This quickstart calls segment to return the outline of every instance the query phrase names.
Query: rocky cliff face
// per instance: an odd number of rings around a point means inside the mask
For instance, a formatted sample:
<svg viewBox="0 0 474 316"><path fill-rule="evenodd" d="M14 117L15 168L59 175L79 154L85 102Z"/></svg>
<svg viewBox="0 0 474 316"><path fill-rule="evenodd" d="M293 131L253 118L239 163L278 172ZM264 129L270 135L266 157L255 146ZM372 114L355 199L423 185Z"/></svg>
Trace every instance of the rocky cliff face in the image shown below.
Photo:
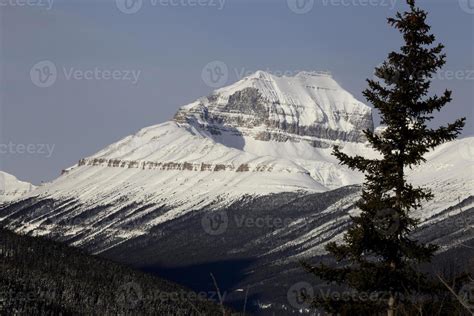
<svg viewBox="0 0 474 316"><path fill-rule="evenodd" d="M359 102L351 95L340 87L331 77L325 74L311 73L301 73L293 77L277 77L264 72L257 73L230 86L216 91L210 96L199 100L189 105L182 107L175 116L174 120L182 124L188 124L205 131L215 136L225 134L232 136L250 137L256 140L283 142L308 142L312 147L326 148L332 145L335 141L352 142L364 142L364 137L362 131L366 129L373 130L372 114L370 108Z"/></svg>

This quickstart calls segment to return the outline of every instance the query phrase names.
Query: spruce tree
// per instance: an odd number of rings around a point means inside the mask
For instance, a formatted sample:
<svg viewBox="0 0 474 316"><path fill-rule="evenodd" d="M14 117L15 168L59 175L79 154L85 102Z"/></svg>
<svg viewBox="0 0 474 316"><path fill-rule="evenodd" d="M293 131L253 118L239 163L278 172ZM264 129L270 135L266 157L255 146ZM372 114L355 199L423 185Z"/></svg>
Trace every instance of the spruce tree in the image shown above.
<svg viewBox="0 0 474 316"><path fill-rule="evenodd" d="M369 300L354 295L342 300L335 297L315 296L312 300L312 304L333 313L360 314L370 310L372 314L395 315L396 311L424 292L432 294L441 289L432 283L428 276L419 272L419 264L429 262L437 249L436 245L422 243L410 237L420 222L411 215L412 211L420 208L422 202L434 198L429 189L414 186L407 181L406 170L424 162L423 156L438 145L455 139L463 128L465 119L459 119L448 125L433 129L427 126L434 113L439 111L452 100L451 91L446 90L442 95L428 96L433 75L445 64L444 45L435 43L435 36L430 33L430 26L426 24L427 13L416 6L414 0L406 0L409 8L405 13L398 12L394 18L389 18L387 22L403 35L404 44L398 52L391 52L385 62L374 71L378 80L367 80L369 86L363 93L367 100L380 112L381 123L387 127L379 134L366 129L365 135L372 148L380 154L378 159L370 159L360 156L349 156L336 147L333 153L341 163L352 169L361 171L366 175L361 198L357 205L361 213L351 218L352 222L341 243L331 243L325 248L335 260L335 265L302 263L306 270L333 285L349 288L358 293L371 295Z"/></svg>

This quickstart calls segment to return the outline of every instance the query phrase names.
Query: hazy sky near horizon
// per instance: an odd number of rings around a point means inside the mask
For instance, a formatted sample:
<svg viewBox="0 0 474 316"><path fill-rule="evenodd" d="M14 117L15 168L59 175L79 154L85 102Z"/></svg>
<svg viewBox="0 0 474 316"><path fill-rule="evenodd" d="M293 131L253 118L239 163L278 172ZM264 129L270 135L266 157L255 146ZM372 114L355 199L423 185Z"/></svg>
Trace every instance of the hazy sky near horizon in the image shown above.
<svg viewBox="0 0 474 316"><path fill-rule="evenodd" d="M61 171L110 144L145 127L170 120L178 108L214 90L202 75L209 63L220 60L228 68L228 78L219 84L229 84L260 69L279 74L294 74L302 70L329 70L341 85L358 99L365 102L361 92L366 86L365 79L373 77L373 69L384 60L390 51L398 49L401 43L399 34L386 24L386 18L407 7L402 0L119 0L35 0L24 6L26 0L0 0L0 143L10 146L7 152L0 153L0 169L35 184L56 178ZM454 101L435 120L435 124L448 122L465 115L468 120L463 136L473 136L474 70L474 0L425 0L417 2L429 12L429 22L439 41L446 45L448 63L433 83L433 92L439 93L446 88L454 90Z"/></svg>

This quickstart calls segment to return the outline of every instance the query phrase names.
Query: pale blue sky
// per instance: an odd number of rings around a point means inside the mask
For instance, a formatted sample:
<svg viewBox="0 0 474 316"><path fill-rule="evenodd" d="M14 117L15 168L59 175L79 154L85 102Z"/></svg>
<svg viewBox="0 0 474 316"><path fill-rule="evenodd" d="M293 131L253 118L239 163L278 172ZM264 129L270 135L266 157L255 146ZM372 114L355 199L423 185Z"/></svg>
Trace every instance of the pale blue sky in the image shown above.
<svg viewBox="0 0 474 316"><path fill-rule="evenodd" d="M299 70L329 70L340 84L364 102L361 92L366 86L365 79L372 76L374 67L384 60L388 52L400 46L400 38L397 32L386 25L385 18L406 5L400 0L371 0L372 5L362 6L370 0L315 0L311 10L299 15L290 9L286 0L226 0L221 10L219 0L151 0L143 0L140 10L133 14L124 14L118 8L115 0L53 0L52 8L36 6L18 6L22 0L0 0L1 20L1 86L0 143L30 145L30 152L19 153L18 147L0 155L0 169L37 184L57 177L62 169L74 164L81 158L92 154L109 144L144 127L169 120L177 108L213 91L201 77L203 66L215 60L223 61L229 69L228 83L236 81L241 74L262 70L293 73ZM473 135L474 67L473 56L474 0L425 0L418 3L430 12L429 20L438 39L447 46L448 64L444 69L458 74L443 73L433 84L434 92L448 87L454 91L454 102L437 118L436 123L451 121L460 116L467 116L470 121L463 135ZM31 80L36 75L34 65L45 60L53 62L57 69L56 81L50 87L40 88ZM217 6L184 6L179 3L191 4L200 2ZM115 71L115 79L104 80L112 75L101 71ZM83 74L92 80L79 80ZM99 73L87 73L97 68ZM79 70L75 77L71 70Z"/></svg>

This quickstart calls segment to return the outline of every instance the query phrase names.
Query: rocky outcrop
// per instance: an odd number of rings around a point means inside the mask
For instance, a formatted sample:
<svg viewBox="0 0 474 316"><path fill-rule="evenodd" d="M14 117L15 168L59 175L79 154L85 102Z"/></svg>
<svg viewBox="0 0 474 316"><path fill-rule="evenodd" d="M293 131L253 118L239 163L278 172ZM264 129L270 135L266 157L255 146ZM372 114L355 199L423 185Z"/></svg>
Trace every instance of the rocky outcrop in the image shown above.
<svg viewBox="0 0 474 316"><path fill-rule="evenodd" d="M182 124L187 124L208 132L212 135L221 135L226 133L236 136L247 136L258 140L283 142L290 141L295 142L306 141L314 147L325 148L331 146L335 141L356 142L365 142L363 130L373 130L374 126L370 109L356 100L340 87L329 77L325 76L323 82L327 85L334 86L331 89L307 84L315 80L317 85L319 81L310 76L304 75L288 78L280 78L265 73L264 77L250 78L245 82L217 91L207 98L203 98L192 104L181 108L174 117L175 121Z"/></svg>
<svg viewBox="0 0 474 316"><path fill-rule="evenodd" d="M90 159L84 158L79 161L78 166L96 166L118 168L138 169L149 170L163 170L168 171L172 170L201 172L210 171L217 172L222 171L245 172L272 172L274 168L272 165L265 165L263 164L251 166L247 163L236 166L232 164L195 163L185 162L163 162L141 161L134 161L115 159L94 158Z"/></svg>

